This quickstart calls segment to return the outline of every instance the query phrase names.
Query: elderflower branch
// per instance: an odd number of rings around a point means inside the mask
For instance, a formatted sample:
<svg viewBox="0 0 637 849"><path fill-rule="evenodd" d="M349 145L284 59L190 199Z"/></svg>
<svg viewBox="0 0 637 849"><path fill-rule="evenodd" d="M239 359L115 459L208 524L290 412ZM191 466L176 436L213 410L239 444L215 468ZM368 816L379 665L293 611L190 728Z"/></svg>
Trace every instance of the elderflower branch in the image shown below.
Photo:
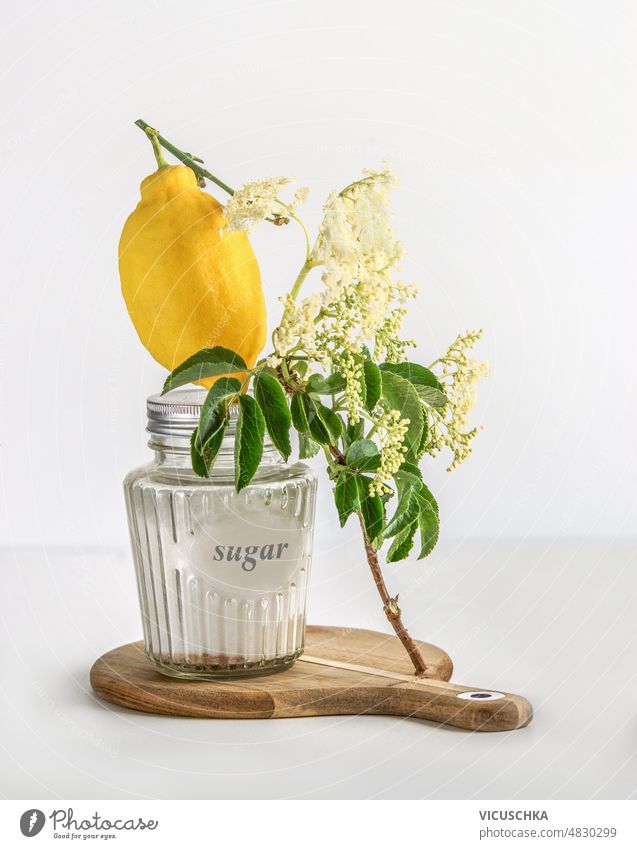
<svg viewBox="0 0 637 849"><path fill-rule="evenodd" d="M284 204L284 206L290 218L296 221L302 229L304 234L306 250L306 262L310 261L312 249L310 235L307 227L302 219L288 206Z"/></svg>
<svg viewBox="0 0 637 849"><path fill-rule="evenodd" d="M307 194L304 189L297 190L291 202L281 201L280 192L291 183L287 177L271 177L246 184L235 191L205 170L192 155L181 152L158 134L150 133L156 151L161 144L202 178L211 179L231 195L226 207L227 229L245 230L262 220L281 225L294 219L304 232L305 258L290 289L282 299L282 317L272 333L272 350L250 369L240 389L245 390L249 377L255 377L254 403L261 409L268 433L287 461L290 451L290 428L299 431L299 458L313 457L323 448L341 524L354 514L360 522L367 560L383 604L384 613L406 649L418 675L428 672L422 654L402 623L400 608L385 586L377 551L387 542L387 562L405 560L419 536L421 558L427 556L437 542L439 525L438 506L417 465L422 458L448 448L453 454L450 470L468 456L478 428L468 429L468 414L475 400L474 386L487 368L468 355L481 333L470 331L456 339L447 351L431 364L430 372L418 363L407 363L406 350L416 343L402 337L402 325L409 301L417 296L417 288L399 277L404 249L394 230L388 192L398 183L390 167L363 171L362 177L327 197L315 242L296 210ZM257 457L264 435L246 416L239 431L250 450L235 457L236 470L241 474L241 455ZM227 350L217 347L199 352L198 365L205 363L214 377ZM203 476L210 473L214 461L203 453L193 455L193 469ZM319 291L300 294L312 268L321 267ZM388 503L397 495L399 504L392 519L388 514Z"/></svg>

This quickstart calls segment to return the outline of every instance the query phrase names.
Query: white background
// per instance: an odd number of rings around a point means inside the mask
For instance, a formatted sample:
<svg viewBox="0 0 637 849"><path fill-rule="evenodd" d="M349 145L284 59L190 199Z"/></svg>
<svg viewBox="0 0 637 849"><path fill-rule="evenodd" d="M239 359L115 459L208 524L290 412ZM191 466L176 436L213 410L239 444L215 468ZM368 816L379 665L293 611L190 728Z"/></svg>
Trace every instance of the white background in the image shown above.
<svg viewBox="0 0 637 849"><path fill-rule="evenodd" d="M0 546L2 647L0 792L13 798L280 798L628 798L637 793L634 740L635 644L635 223L637 132L635 115L637 7L627 0L509 0L250 2L78 2L5 2L0 20L0 254L3 268L0 336ZM306 215L316 226L324 196L389 155L403 182L395 197L397 225L409 251L404 274L422 289L406 331L418 339L420 361L430 362L466 327L485 327L480 353L493 364L473 420L485 424L470 461L449 476L442 460L427 465L427 479L441 504L442 542L428 561L387 568L413 634L440 644L454 657L456 681L525 694L537 712L530 728L507 735L470 735L409 720L365 717L219 723L145 716L101 703L91 695L87 673L94 659L115 645L139 638L140 628L121 489L123 474L147 459L144 402L165 377L135 336L119 291L116 244L125 218L137 203L139 182L154 168L150 146L133 122L141 116L233 185L268 174L293 174L312 189ZM317 519L310 620L387 630L353 521L341 532L324 476ZM283 292L303 259L296 231L263 227L253 233L274 324Z"/></svg>
<svg viewBox="0 0 637 849"><path fill-rule="evenodd" d="M142 116L182 147L196 152L231 185L266 174L292 174L312 188L307 217L315 224L325 194L389 155L394 160L403 184L395 196L398 228L409 252L404 275L422 289L407 330L418 339L420 361L429 362L465 327L485 327L481 354L492 361L493 376L483 387L474 420L486 426L467 465L449 476L441 460L427 470L432 488L440 496L445 537L625 535L634 531L635 310L634 231L636 125L634 48L637 15L632 2L472 0L468 2L199 2L76 2L6 4L0 31L2 63L0 129L2 298L0 454L3 502L0 511L0 539L9 544L126 545L120 481L127 470L145 460L144 398L159 387L165 374L138 342L119 292L115 250L123 222L138 200L138 183L154 168L150 146L132 121ZM272 324L278 315L278 299L303 257L297 232L263 227L252 236L263 270ZM336 531L325 484L316 552Z"/></svg>

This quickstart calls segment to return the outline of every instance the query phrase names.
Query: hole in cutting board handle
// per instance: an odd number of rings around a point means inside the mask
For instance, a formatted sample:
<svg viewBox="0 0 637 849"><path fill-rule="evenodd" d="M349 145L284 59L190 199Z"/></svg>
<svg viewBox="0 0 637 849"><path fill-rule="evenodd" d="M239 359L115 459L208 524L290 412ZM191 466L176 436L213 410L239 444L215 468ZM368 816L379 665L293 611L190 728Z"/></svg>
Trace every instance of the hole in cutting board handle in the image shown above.
<svg viewBox="0 0 637 849"><path fill-rule="evenodd" d="M459 693L457 697L464 700L479 701L491 701L503 699L505 698L504 694L498 692L480 691L466 691L468 692Z"/></svg>

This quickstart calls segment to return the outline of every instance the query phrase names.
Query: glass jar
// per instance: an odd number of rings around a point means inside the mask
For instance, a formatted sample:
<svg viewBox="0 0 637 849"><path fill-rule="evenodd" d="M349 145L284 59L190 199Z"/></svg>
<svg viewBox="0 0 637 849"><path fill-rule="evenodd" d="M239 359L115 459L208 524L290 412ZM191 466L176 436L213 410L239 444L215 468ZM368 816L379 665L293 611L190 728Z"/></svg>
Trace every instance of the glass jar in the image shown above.
<svg viewBox="0 0 637 849"><path fill-rule="evenodd" d="M266 435L262 460L252 482L237 494L234 484L234 442L237 410L231 410L227 431L209 479L201 479L191 469L189 444L206 392L202 389L179 389L162 396L154 395L147 400L149 445L156 452L154 461L129 473L124 482L129 525L142 616L146 656L162 674L183 678L225 678L274 672L288 667L303 653L315 507L316 478L303 463L286 464Z"/></svg>

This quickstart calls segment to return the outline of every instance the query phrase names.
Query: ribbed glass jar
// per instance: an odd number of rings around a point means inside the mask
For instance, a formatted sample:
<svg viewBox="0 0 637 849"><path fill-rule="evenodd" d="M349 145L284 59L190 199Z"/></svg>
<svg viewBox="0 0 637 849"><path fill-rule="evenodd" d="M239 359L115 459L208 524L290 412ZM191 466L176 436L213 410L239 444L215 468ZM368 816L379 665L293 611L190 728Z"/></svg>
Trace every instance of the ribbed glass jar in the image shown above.
<svg viewBox="0 0 637 849"><path fill-rule="evenodd" d="M170 676L190 678L236 677L277 671L290 666L303 651L315 507L316 478L304 463L286 464L267 437L260 466L251 483L237 494L234 484L234 448L235 418L233 413L209 480L198 477L190 467L189 437L196 425L205 390L179 390L147 399L149 444L155 453L154 461L129 473L124 483L132 548L136 569L146 654L158 670Z"/></svg>

